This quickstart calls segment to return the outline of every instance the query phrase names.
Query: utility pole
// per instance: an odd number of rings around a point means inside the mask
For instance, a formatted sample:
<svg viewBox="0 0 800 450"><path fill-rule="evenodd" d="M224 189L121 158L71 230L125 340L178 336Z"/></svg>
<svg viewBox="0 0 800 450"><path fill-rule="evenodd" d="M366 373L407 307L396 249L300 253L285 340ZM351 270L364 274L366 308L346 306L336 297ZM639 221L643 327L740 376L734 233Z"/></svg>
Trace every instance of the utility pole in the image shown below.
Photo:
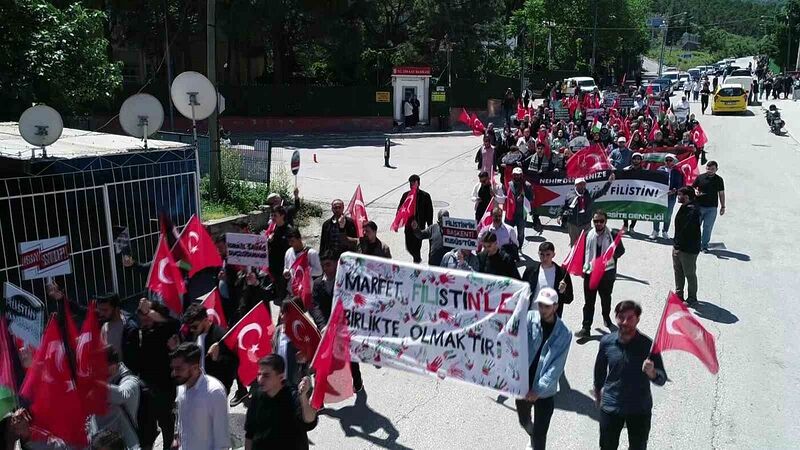
<svg viewBox="0 0 800 450"><path fill-rule="evenodd" d="M592 55L591 60L592 76L594 77L596 73L596 59L597 37L597 33L598 11L598 0L594 0L594 11L593 38Z"/></svg>
<svg viewBox="0 0 800 450"><path fill-rule="evenodd" d="M788 72L789 68L790 61L791 45L791 19L788 13L786 16L787 22L787 32L788 34L787 39L787 43L786 62L784 72Z"/></svg>
<svg viewBox="0 0 800 450"><path fill-rule="evenodd" d="M168 22L168 13L167 0L162 0L162 4L164 15L165 41L165 53L167 69L167 96L169 104L169 117L170 131L174 131L174 108L171 95L171 85L173 78L170 51L170 46Z"/></svg>
<svg viewBox="0 0 800 450"><path fill-rule="evenodd" d="M216 107L208 119L208 126L210 149L210 166L211 190L213 196L217 196L221 190L221 165L219 143L218 116L218 108ZM216 20L215 7L216 0L207 0L207 76L209 80L214 87L218 102L218 95L216 85Z"/></svg>
<svg viewBox="0 0 800 450"><path fill-rule="evenodd" d="M660 53L659 63L658 76L661 77L663 70L663 66L665 46L667 38L668 26L666 20L661 26L663 29L663 38Z"/></svg>

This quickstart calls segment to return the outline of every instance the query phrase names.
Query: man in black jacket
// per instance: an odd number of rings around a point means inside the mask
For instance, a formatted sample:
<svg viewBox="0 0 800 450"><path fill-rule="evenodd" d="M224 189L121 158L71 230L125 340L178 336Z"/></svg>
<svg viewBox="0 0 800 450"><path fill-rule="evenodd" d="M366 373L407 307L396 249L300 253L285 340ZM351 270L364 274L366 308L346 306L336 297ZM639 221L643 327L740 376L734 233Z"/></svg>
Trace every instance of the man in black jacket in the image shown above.
<svg viewBox="0 0 800 450"><path fill-rule="evenodd" d="M419 188L420 182L420 177L415 174L409 177L409 186L410 190L405 192L401 197L398 207L399 210L412 189L417 189L415 215L414 215L418 228L424 229L433 223L433 207L430 195ZM420 253L422 244L422 240L416 237L411 226L406 226L404 229L406 249L412 257L414 263L420 263L422 260Z"/></svg>
<svg viewBox="0 0 800 450"><path fill-rule="evenodd" d="M97 318L102 324L102 332L108 345L113 346L126 366L137 374L140 366L139 343L139 328L137 324L129 314L121 309L120 297L116 294L108 294L95 296Z"/></svg>
<svg viewBox="0 0 800 450"><path fill-rule="evenodd" d="M483 251L478 254L478 272L495 275L519 279L519 273L514 263L507 253L502 250L497 243L497 237L494 232L489 231L482 238Z"/></svg>
<svg viewBox="0 0 800 450"><path fill-rule="evenodd" d="M677 201L682 204L675 217L675 232L672 256L676 287L675 292L680 298L684 299L684 282L688 280L688 295L685 302L691 304L697 301L697 284L696 263L698 255L701 249L701 213L695 202L695 192L693 188L685 186L678 190Z"/></svg>
<svg viewBox="0 0 800 450"><path fill-rule="evenodd" d="M183 316L183 322L187 324L192 337L192 341L198 344L202 351L201 366L206 374L215 378L221 382L229 394L238 366L238 358L230 349L220 343L225 334L223 330L211 321L205 308L197 303L193 303L185 312Z"/></svg>
<svg viewBox="0 0 800 450"><path fill-rule="evenodd" d="M287 214L283 206L278 206L271 211L271 219L276 225L274 232L268 237L268 250L269 270L275 292L275 297L274 301L279 307L282 303L287 293L287 279L283 276L285 255L290 246L288 240L287 233L289 226L286 220Z"/></svg>
<svg viewBox="0 0 800 450"><path fill-rule="evenodd" d="M601 189L590 192L587 189L587 184L585 178L575 178L575 189L567 194L564 204L559 213L559 221L566 221L570 240L570 246L574 245L583 229L587 231L591 228L591 220L593 212L593 201L607 193L612 183L615 179L615 175L612 173L608 180Z"/></svg>
<svg viewBox="0 0 800 450"><path fill-rule="evenodd" d="M572 302L574 298L573 286L570 275L559 265L554 263L555 249L554 244L550 242L544 242L540 244L538 251L540 262L534 261L531 265L527 267L522 277L522 279L530 284L531 290L531 299L530 308L535 309L534 301L542 289L548 287L557 291L558 295L558 304L557 313L558 317L562 317L564 305Z"/></svg>
<svg viewBox="0 0 800 450"><path fill-rule="evenodd" d="M330 250L337 256L346 251L353 251L358 243L357 230L355 222L350 218L344 215L344 202L340 199L336 199L331 202L332 217L323 222L320 238L320 253Z"/></svg>

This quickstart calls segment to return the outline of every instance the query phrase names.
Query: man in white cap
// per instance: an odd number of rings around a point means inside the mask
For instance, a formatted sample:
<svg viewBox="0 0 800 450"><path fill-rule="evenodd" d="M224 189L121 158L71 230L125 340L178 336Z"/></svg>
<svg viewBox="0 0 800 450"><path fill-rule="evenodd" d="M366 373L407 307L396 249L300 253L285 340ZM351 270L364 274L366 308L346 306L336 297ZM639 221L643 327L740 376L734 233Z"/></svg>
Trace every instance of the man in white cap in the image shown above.
<svg viewBox="0 0 800 450"><path fill-rule="evenodd" d="M563 373L571 342L570 331L556 313L558 306L558 294L553 288L543 288L535 299L536 309L528 312L528 345L529 391L525 397L515 401L520 424L530 437L530 448L537 450L544 450L546 446L546 438L554 408L554 397L557 392L558 381ZM531 421L531 409L533 409L533 421Z"/></svg>
<svg viewBox="0 0 800 450"><path fill-rule="evenodd" d="M559 223L563 222L567 223L571 247L576 242L582 230L590 230L592 217L594 200L606 194L615 180L615 174L612 173L608 180L601 189L590 192L586 189L587 184L585 178L575 178L575 189L567 194L565 201L559 212Z"/></svg>
<svg viewBox="0 0 800 450"><path fill-rule="evenodd" d="M631 164L632 151L627 147L627 139L623 136L617 137L617 147L610 152L610 157L613 167L618 170L621 170Z"/></svg>

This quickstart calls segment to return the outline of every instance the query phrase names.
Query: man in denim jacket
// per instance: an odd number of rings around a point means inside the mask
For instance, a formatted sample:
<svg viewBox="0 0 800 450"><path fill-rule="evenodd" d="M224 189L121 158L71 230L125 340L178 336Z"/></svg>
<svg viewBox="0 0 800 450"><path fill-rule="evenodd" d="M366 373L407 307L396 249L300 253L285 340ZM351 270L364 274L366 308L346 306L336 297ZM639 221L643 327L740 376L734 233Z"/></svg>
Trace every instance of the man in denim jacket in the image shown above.
<svg viewBox="0 0 800 450"><path fill-rule="evenodd" d="M528 345L530 390L524 398L516 400L516 407L520 424L530 436L531 442L530 448L537 450L545 450L546 438L554 408L554 397L557 391L557 383L563 373L571 341L570 331L556 313L558 306L558 293L551 288L543 288L535 301L537 309L528 312ZM531 411L532 407L534 411L533 422L531 422Z"/></svg>

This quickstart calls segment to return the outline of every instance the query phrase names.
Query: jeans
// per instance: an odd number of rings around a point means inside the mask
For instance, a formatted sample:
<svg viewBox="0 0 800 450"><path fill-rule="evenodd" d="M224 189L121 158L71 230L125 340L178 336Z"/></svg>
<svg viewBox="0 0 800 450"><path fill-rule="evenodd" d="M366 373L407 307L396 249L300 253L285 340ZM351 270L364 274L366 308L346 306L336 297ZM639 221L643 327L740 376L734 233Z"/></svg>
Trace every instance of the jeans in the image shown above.
<svg viewBox="0 0 800 450"><path fill-rule="evenodd" d="M524 242L525 235L526 219L525 215L520 216L522 217L516 216L515 215L513 223L506 221L507 225L516 227L517 232L518 244L518 248L522 249Z"/></svg>
<svg viewBox="0 0 800 450"><path fill-rule="evenodd" d="M676 201L676 195L668 195L668 200L667 211L665 215L665 219L663 223L663 230L666 234L669 231L671 220L672 215ZM655 221L657 222L653 222L653 231L659 232L661 227L659 222Z"/></svg>
<svg viewBox="0 0 800 450"><path fill-rule="evenodd" d="M707 109L709 100L709 96L708 94L705 94L701 95L701 106L702 114L704 114L706 109Z"/></svg>
<svg viewBox="0 0 800 450"><path fill-rule="evenodd" d="M531 447L535 450L544 450L546 447L546 438L550 423L554 410L554 396L546 398L539 398L534 402L530 402L523 399L519 399L515 400L516 408L520 425L523 427L530 437L531 441ZM532 407L534 412L533 421L531 423L531 411Z"/></svg>
<svg viewBox="0 0 800 450"><path fill-rule="evenodd" d="M699 98L699 91L693 91L693 101L697 102Z"/></svg>
<svg viewBox="0 0 800 450"><path fill-rule="evenodd" d="M635 414L624 415L611 413L601 410L599 422L600 428L600 450L616 450L619 445L619 439L623 426L628 426L629 450L646 450L651 424L651 413L641 414Z"/></svg>
<svg viewBox="0 0 800 450"><path fill-rule="evenodd" d="M675 292L679 297L683 298L684 282L688 281L688 299L696 300L697 292L697 285L696 262L698 254L689 253L678 250L676 256L673 252L673 267L674 271L676 288Z"/></svg>
<svg viewBox="0 0 800 450"><path fill-rule="evenodd" d="M704 249L708 248L715 221L717 217L717 206L712 207L700 207L702 228L701 247Z"/></svg>
<svg viewBox="0 0 800 450"><path fill-rule="evenodd" d="M584 274L584 295L585 301L583 309L583 314L582 329L589 330L592 324L595 311L595 306L597 294L600 293L602 315L604 319L610 318L613 286L616 278L616 270L612 269L605 272L596 290L590 290L589 286L590 276Z"/></svg>

